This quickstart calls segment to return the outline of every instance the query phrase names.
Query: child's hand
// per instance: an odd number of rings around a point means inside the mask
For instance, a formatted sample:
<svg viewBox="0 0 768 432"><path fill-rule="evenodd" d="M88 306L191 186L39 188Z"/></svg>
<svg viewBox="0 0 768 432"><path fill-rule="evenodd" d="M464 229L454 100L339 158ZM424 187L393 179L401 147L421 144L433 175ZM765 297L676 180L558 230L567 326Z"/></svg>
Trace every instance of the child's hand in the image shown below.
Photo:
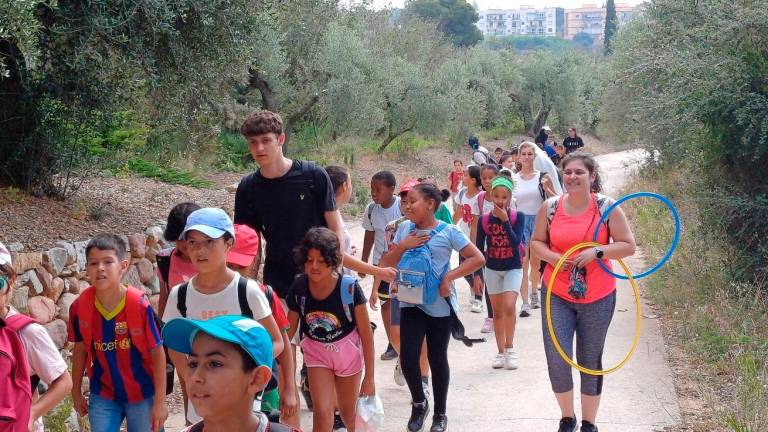
<svg viewBox="0 0 768 432"><path fill-rule="evenodd" d="M284 394L280 396L280 407L281 419L286 423L291 425L298 424L298 418L294 419L298 412L298 400L294 392L288 392L291 394Z"/></svg>
<svg viewBox="0 0 768 432"><path fill-rule="evenodd" d="M376 292L375 291L371 293L369 300L369 306L372 310L377 311L378 311L378 305L377 307L378 301L378 296Z"/></svg>
<svg viewBox="0 0 768 432"><path fill-rule="evenodd" d="M444 278L441 283L440 286L439 292L440 296L445 298L450 296L450 290L452 282L448 278Z"/></svg>
<svg viewBox="0 0 768 432"><path fill-rule="evenodd" d="M508 216L508 212L506 210L494 205L494 207L492 211L492 214L503 222L507 222L509 220Z"/></svg>
<svg viewBox="0 0 768 432"><path fill-rule="evenodd" d="M355 256L357 252L357 247L353 245L349 247L351 248L350 249L349 254Z"/></svg>
<svg viewBox="0 0 768 432"><path fill-rule="evenodd" d="M473 290L475 294L479 295L482 293L483 289L483 281L481 277L477 275L474 276Z"/></svg>
<svg viewBox="0 0 768 432"><path fill-rule="evenodd" d="M160 432L162 429L165 421L168 417L168 411L166 403L164 398L157 398L153 404L151 412L152 430L154 432Z"/></svg>
<svg viewBox="0 0 768 432"><path fill-rule="evenodd" d="M371 396L375 394L375 385L374 380L372 375L366 373L363 379L360 390L360 396Z"/></svg>
<svg viewBox="0 0 768 432"><path fill-rule="evenodd" d="M73 406L76 412L82 417L86 416L88 413L88 403L84 396L79 392L74 392L72 397L73 401Z"/></svg>
<svg viewBox="0 0 768 432"><path fill-rule="evenodd" d="M393 267L385 267L383 268L378 268L375 276L380 279L389 283L393 282L397 275L397 269Z"/></svg>
<svg viewBox="0 0 768 432"><path fill-rule="evenodd" d="M399 244L405 249L412 249L420 246L426 243L429 239L429 235L418 235L415 233L411 233L403 239Z"/></svg>
<svg viewBox="0 0 768 432"><path fill-rule="evenodd" d="M361 273L363 272L358 272L358 274L359 278L363 279L367 277L367 274Z"/></svg>

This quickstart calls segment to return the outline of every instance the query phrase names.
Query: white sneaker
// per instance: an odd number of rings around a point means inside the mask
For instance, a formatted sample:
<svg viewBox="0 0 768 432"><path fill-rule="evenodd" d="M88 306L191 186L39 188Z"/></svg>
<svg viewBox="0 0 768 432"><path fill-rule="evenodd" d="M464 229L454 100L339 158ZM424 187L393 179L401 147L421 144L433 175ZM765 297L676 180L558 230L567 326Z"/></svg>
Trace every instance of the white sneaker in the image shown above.
<svg viewBox="0 0 768 432"><path fill-rule="evenodd" d="M486 334L491 333L494 331L493 324L493 320L492 318L488 318L486 317L481 328L481 333Z"/></svg>
<svg viewBox="0 0 768 432"><path fill-rule="evenodd" d="M504 353L504 365L505 369L510 370L514 370L518 368L518 361L517 354L513 350L509 349Z"/></svg>
<svg viewBox="0 0 768 432"><path fill-rule="evenodd" d="M540 307L539 298L539 294L540 293L531 291L530 296L530 302L531 306L533 309L537 309Z"/></svg>
<svg viewBox="0 0 768 432"><path fill-rule="evenodd" d="M530 315L531 308L529 304L525 303L524 303L521 308L519 316L522 317L529 317Z"/></svg>
<svg viewBox="0 0 768 432"><path fill-rule="evenodd" d="M505 367L505 361L506 357L504 353L500 353L496 354L492 362L492 367L495 369L501 369Z"/></svg>
<svg viewBox="0 0 768 432"><path fill-rule="evenodd" d="M399 386L404 386L406 385L406 381L402 372L401 368L400 361L398 360L394 369L394 379L395 383Z"/></svg>
<svg viewBox="0 0 768 432"><path fill-rule="evenodd" d="M475 299L472 304L471 311L474 313L482 313L483 311L483 305L482 300L476 299Z"/></svg>

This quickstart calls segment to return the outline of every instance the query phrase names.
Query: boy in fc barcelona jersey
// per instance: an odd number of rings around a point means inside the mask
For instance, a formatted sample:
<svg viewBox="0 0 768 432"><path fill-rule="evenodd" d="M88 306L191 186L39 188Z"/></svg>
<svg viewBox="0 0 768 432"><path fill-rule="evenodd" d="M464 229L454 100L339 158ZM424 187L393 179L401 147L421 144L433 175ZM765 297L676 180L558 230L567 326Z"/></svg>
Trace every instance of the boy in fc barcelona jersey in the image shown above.
<svg viewBox="0 0 768 432"><path fill-rule="evenodd" d="M69 340L75 344L73 356L73 401L76 411L82 416L88 413L91 432L117 432L125 418L128 432L159 432L168 414L164 396L166 385L166 362L159 331L156 325L154 313L142 290L121 284L121 279L129 264L126 258L126 247L121 237L105 234L94 237L86 247L86 272L91 284L70 307ZM82 378L87 368L90 384L90 394L87 401L81 391Z"/></svg>

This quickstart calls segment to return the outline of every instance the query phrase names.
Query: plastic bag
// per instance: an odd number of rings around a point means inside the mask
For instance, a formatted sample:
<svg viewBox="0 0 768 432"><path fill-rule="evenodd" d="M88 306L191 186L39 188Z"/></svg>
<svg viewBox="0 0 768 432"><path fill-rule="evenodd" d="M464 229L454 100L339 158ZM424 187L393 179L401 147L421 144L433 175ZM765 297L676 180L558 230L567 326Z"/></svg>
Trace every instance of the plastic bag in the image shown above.
<svg viewBox="0 0 768 432"><path fill-rule="evenodd" d="M376 395L371 396L360 396L357 403L357 410L355 422L355 430L358 432L374 432L384 425L384 410L382 400Z"/></svg>

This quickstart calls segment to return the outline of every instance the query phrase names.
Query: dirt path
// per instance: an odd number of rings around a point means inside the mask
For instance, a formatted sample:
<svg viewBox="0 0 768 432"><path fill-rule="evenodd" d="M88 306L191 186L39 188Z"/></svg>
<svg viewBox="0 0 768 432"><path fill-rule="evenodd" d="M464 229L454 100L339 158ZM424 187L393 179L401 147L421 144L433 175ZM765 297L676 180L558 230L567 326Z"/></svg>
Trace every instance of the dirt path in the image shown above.
<svg viewBox="0 0 768 432"><path fill-rule="evenodd" d="M448 401L449 426L451 430L484 429L523 431L556 431L560 414L550 388L542 342L541 309L536 309L530 318L519 318L515 337L520 367L517 371L493 370L490 364L496 348L491 334L488 342L471 348L452 342L449 348L451 368L451 384ZM629 432L662 431L666 427L677 425L681 420L670 369L665 359L665 348L657 320L646 313L642 323L642 338L634 357L623 369L605 379L603 399L597 423L602 432ZM386 345L384 331L377 331L375 336L377 349L376 378L377 391L384 401L387 419L382 431L403 431L410 411L408 388L396 386L392 377L394 361L379 361L378 356ZM634 327L633 302L631 289L628 283L620 280L615 314L606 345L604 364L613 365L622 357L629 347ZM608 154L598 157L605 175L606 193L616 196L629 179L631 169L644 154L636 150ZM459 313L469 333L477 335L485 315L471 313L468 306L469 290L463 279L457 286L462 309ZM355 221L349 221L351 234L359 249L363 234L362 227ZM179 430L181 419L176 414L165 427L172 432ZM311 431L311 413L303 410L302 426ZM627 261L636 270L644 266L639 257ZM381 319L377 312L371 312L372 318L380 324ZM362 282L365 289L369 291L371 282L370 278ZM578 389L578 375L574 374L575 381Z"/></svg>

